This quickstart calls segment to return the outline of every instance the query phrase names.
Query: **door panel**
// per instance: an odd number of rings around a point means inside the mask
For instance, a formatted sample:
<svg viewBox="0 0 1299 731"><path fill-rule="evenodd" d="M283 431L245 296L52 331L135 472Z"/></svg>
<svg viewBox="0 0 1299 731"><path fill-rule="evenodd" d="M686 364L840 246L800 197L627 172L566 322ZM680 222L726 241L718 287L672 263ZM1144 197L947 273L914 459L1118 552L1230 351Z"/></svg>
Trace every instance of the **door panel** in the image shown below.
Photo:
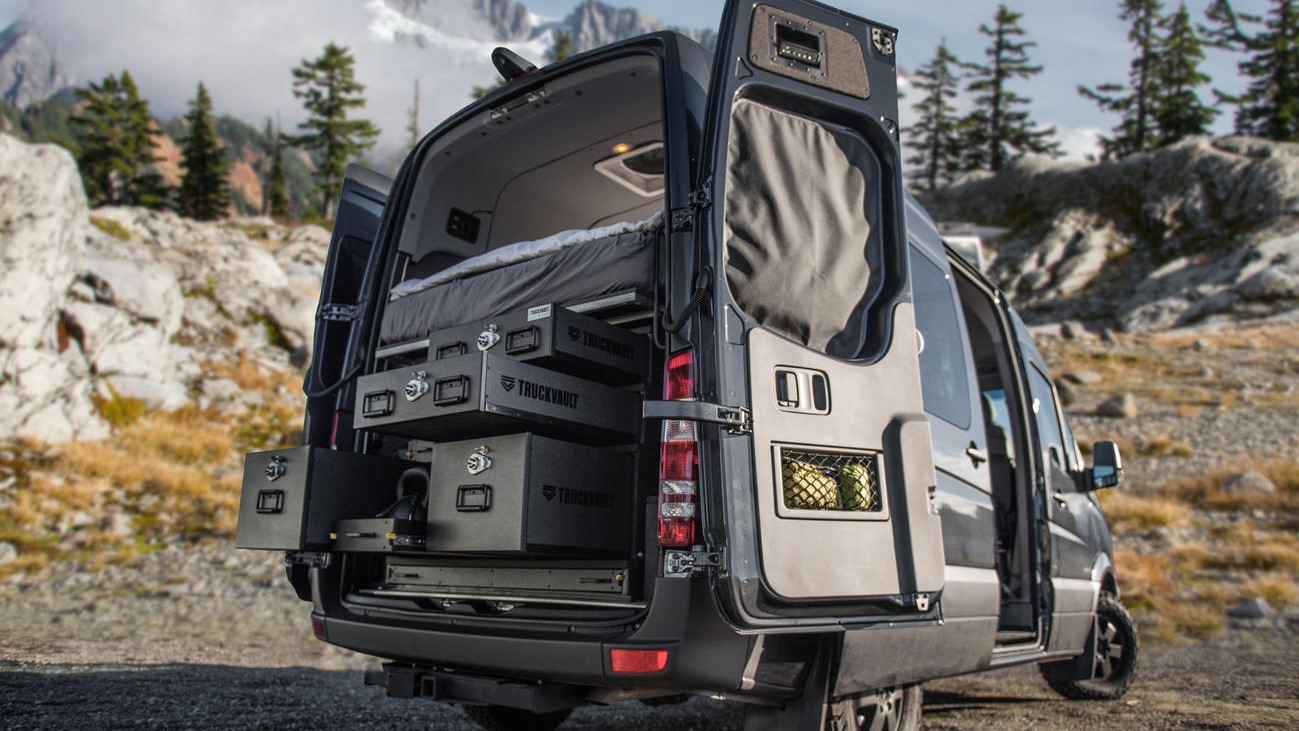
<svg viewBox="0 0 1299 731"><path fill-rule="evenodd" d="M924 416L905 249L900 158L896 134L897 102L893 29L805 0L772 0L762 4L728 2L719 36L700 181L712 200L701 235L713 257L715 312L727 312L727 329L712 334L719 360L718 398L752 410L752 434L722 436L730 609L737 624L747 627L857 622L864 616L930 622L937 618L944 571L940 522L932 501L935 476L929 426ZM789 371L825 374L825 409L791 409ZM737 337L730 323L738 319L743 334Z"/></svg>
<svg viewBox="0 0 1299 731"><path fill-rule="evenodd" d="M312 363L304 384L308 397L305 439L307 444L324 447L351 445L351 395L339 385L353 375L362 358L359 334L353 329L367 326L361 310L370 299L368 289L376 285L378 260L375 241L392 182L386 176L356 165L349 165L343 182L323 277L313 342Z"/></svg>

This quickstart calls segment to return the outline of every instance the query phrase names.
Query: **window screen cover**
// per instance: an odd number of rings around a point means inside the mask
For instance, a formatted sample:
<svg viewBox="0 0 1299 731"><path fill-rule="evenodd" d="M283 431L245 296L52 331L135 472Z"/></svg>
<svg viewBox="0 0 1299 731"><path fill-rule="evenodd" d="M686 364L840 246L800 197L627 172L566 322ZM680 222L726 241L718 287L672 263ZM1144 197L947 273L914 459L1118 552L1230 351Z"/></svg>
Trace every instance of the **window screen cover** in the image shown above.
<svg viewBox="0 0 1299 731"><path fill-rule="evenodd" d="M728 284L737 304L760 325L818 351L842 358L860 358L866 341L866 313L879 286L880 233L878 229L880 164L865 140L857 132L786 112L746 98L732 105L725 201L726 268Z"/></svg>

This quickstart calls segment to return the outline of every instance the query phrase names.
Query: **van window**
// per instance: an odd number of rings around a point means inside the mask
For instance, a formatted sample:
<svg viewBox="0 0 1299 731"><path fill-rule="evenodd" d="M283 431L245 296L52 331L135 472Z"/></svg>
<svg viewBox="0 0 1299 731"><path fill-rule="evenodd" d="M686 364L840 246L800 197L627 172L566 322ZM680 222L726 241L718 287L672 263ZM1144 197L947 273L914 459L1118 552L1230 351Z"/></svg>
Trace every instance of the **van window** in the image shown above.
<svg viewBox="0 0 1299 731"><path fill-rule="evenodd" d="M1059 417L1049 379L1035 366L1029 366L1029 378L1032 397L1032 408L1036 419L1041 442L1044 464L1053 465L1062 470L1067 470L1068 466Z"/></svg>
<svg viewBox="0 0 1299 731"><path fill-rule="evenodd" d="M910 260L916 323L921 339L919 360L923 401L926 412L962 428L970 426L970 402L969 381L958 316L950 277L926 257L913 250Z"/></svg>

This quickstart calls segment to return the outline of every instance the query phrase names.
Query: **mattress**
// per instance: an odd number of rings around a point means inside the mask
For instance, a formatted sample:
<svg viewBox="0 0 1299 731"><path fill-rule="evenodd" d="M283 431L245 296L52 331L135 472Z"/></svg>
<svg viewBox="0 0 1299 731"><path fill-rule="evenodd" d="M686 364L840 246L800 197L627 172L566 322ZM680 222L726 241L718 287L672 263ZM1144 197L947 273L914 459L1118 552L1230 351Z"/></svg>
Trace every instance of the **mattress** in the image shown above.
<svg viewBox="0 0 1299 731"><path fill-rule="evenodd" d="M654 274L654 246L662 226L661 212L639 223L621 223L597 229L565 231L539 240L514 243L458 263L427 278L402 283L393 288L381 321L381 343L388 344L424 338L434 331L493 316L519 308L545 302L570 303L626 291L651 291Z"/></svg>

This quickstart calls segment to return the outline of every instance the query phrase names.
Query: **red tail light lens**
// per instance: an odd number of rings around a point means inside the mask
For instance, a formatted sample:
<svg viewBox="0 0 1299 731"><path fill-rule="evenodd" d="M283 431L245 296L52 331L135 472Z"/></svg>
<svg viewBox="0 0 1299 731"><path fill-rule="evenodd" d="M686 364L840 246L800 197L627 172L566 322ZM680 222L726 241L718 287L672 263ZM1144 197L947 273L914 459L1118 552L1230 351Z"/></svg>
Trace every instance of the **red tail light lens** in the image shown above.
<svg viewBox="0 0 1299 731"><path fill-rule="evenodd" d="M659 541L661 546L674 548L689 547L694 544L698 522L698 483L699 453L696 421L668 419L663 421L661 450L659 504ZM692 350L686 350L671 356L668 361L664 390L665 400L694 400L696 396L695 364Z"/></svg>
<svg viewBox="0 0 1299 731"><path fill-rule="evenodd" d="M661 672L666 668L669 656L669 650L653 649L646 650L636 649L610 649L610 665L613 673L641 674Z"/></svg>
<svg viewBox="0 0 1299 731"><path fill-rule="evenodd" d="M668 363L664 397L668 400L692 400L696 399L695 366L693 350L684 350L670 357Z"/></svg>

